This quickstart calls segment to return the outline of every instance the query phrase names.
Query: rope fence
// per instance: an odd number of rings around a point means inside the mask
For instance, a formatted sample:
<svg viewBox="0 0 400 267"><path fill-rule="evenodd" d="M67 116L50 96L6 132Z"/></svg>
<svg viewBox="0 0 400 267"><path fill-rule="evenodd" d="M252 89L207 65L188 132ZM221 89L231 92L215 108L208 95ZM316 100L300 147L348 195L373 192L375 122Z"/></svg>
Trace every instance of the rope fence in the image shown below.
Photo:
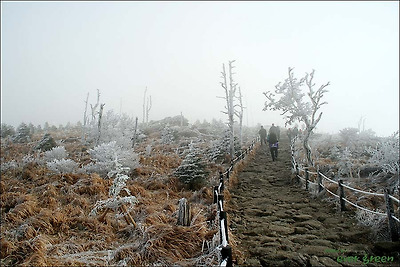
<svg viewBox="0 0 400 267"><path fill-rule="evenodd" d="M295 172L295 177L298 182L304 181L306 190L310 189L309 188L309 184L318 185L318 194L324 189L330 194L339 199L340 209L342 211L346 210L345 202L356 208L371 213L381 216L387 216L388 220L389 228L389 233L391 237L392 241L399 241L399 228L398 223L400 223L400 219L395 216L393 205L393 201L400 203L399 199L389 194L389 189L387 188L384 189L384 193L369 192L354 188L344 184L342 180L335 181L329 178L325 175L319 171L319 166L317 172L312 172L307 169L309 168L300 168L295 158L294 142L292 141L290 146L291 148L291 160L293 169ZM363 194L376 196L383 197L386 205L386 213L371 210L360 206L356 204L345 198L344 188L359 193ZM339 194L336 194L328 189L323 183L324 180L334 184L338 185ZM318 183L310 182L309 179L309 174L317 175L318 179ZM301 176L300 172L305 172L305 177Z"/></svg>
<svg viewBox="0 0 400 267"><path fill-rule="evenodd" d="M224 180L227 180L229 182L230 175L233 170L235 165L246 157L255 147L256 143L260 138L255 138L257 139L253 140L248 148L242 151L242 153L231 161L230 165L225 172L219 172L219 185L213 187L214 204L217 204L218 210L217 212L219 219L218 227L219 225L220 244L218 248L221 253L221 259L220 266L225 266L229 267L233 266L232 257L232 249L229 245L228 233L227 212L223 209L224 201L224 195L223 195L225 187L224 184Z"/></svg>

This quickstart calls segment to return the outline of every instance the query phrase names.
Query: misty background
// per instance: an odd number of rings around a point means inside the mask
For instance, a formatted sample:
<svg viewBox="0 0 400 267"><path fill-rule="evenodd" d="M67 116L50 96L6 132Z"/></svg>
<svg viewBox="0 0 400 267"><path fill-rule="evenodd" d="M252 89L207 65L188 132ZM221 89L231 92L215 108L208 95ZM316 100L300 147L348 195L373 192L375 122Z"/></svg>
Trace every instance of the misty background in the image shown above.
<svg viewBox="0 0 400 267"><path fill-rule="evenodd" d="M288 76L288 67L294 67L295 78L315 69L315 82L318 86L330 81L324 99L329 104L322 106L323 115L316 132L334 133L346 127L357 128L360 118L365 119L365 129L371 129L380 136L388 136L399 129L399 1L321 2L141 2L11 2L1 1L1 121L16 127L22 122L42 125L47 122L53 125L82 122L86 97L89 92L89 103L96 104L97 88L101 92L100 102L105 103L104 112L111 109L142 119L143 97L147 86L147 96L152 96L152 108L149 115L151 121L182 114L193 124L196 120L227 119L224 111L224 91L220 84L222 64L235 59L235 79L242 91L245 107L244 126L277 124L283 127L284 121L278 112L262 111L266 98L262 93L273 89Z"/></svg>

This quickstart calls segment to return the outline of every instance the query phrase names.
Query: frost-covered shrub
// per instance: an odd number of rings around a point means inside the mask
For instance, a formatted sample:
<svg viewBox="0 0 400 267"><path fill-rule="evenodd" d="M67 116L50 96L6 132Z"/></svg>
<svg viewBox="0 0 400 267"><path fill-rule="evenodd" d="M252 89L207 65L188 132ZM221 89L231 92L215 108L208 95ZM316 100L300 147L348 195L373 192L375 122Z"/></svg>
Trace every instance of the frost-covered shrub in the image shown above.
<svg viewBox="0 0 400 267"><path fill-rule="evenodd" d="M341 154L340 150L337 146L333 146L333 147L329 149L330 154L329 158L332 160L337 160L339 159Z"/></svg>
<svg viewBox="0 0 400 267"><path fill-rule="evenodd" d="M128 167L132 170L140 166L139 161L138 154L134 153L133 149L123 149L116 144L116 141L101 144L87 151L89 153L93 162L84 167L87 172L96 172L101 175L105 176L112 170L116 169L115 163L117 159L124 167Z"/></svg>
<svg viewBox="0 0 400 267"><path fill-rule="evenodd" d="M349 128L345 128L339 131L339 134L341 138L343 143L348 147L352 145L354 142L354 141L358 139L358 130L359 129L355 128L347 127Z"/></svg>
<svg viewBox="0 0 400 267"><path fill-rule="evenodd" d="M171 144L175 139L174 132L169 125L166 125L164 129L162 130L161 135L161 143L164 144Z"/></svg>
<svg viewBox="0 0 400 267"><path fill-rule="evenodd" d="M1 164L0 168L1 172L5 172L9 170L16 169L18 167L18 163L14 160L10 160L12 161L5 162L1 162Z"/></svg>
<svg viewBox="0 0 400 267"><path fill-rule="evenodd" d="M399 133L397 130L393 135L378 143L377 147L370 147L365 150L372 156L369 160L369 163L376 166L381 167L384 172L392 174L398 174L399 170Z"/></svg>
<svg viewBox="0 0 400 267"><path fill-rule="evenodd" d="M47 168L56 173L62 174L65 173L73 173L78 167L78 163L70 159L66 159L62 158L64 159L55 159L46 163L47 164Z"/></svg>
<svg viewBox="0 0 400 267"><path fill-rule="evenodd" d="M357 209L356 213L356 217L358 221L362 224L376 229L377 228L384 222L386 221L386 216L384 216L359 209ZM383 212L385 211L381 211L379 212Z"/></svg>
<svg viewBox="0 0 400 267"><path fill-rule="evenodd" d="M146 156L150 156L152 151L152 145L150 144L149 143L146 147L145 152Z"/></svg>
<svg viewBox="0 0 400 267"><path fill-rule="evenodd" d="M26 155L22 158L22 164L24 165L35 162L37 161L34 155L30 154Z"/></svg>
<svg viewBox="0 0 400 267"><path fill-rule="evenodd" d="M206 168L206 164L202 158L202 151L192 145L191 146L189 152L175 172L175 174L179 179L183 183L188 186L189 189L194 190L200 189L206 182L209 172Z"/></svg>
<svg viewBox="0 0 400 267"><path fill-rule="evenodd" d="M49 133L46 133L39 142L36 146L36 147L34 148L42 151L46 151L50 150L55 147L58 146L53 138Z"/></svg>
<svg viewBox="0 0 400 267"><path fill-rule="evenodd" d="M339 162L338 163L338 170L339 174L344 175L348 175L352 176L351 171L352 173L352 154L349 148L347 146L342 153L341 153Z"/></svg>
<svg viewBox="0 0 400 267"><path fill-rule="evenodd" d="M101 128L100 143L107 143L115 141L117 145L127 149L132 147L132 140L134 133L134 129L135 123L133 119L125 114L121 115L117 114L112 110L109 110L103 115L101 124ZM90 138L95 141L98 137L98 130L97 125L91 128L90 133ZM139 130L136 137L136 142L143 140L143 135Z"/></svg>
<svg viewBox="0 0 400 267"><path fill-rule="evenodd" d="M372 231L375 239L380 238L379 236L378 238L379 232L383 229L387 227L387 223L386 221L387 217L381 215L358 209L357 208L356 214L356 218L358 222L362 225L369 227ZM383 213L385 212L381 210L380 210L377 211Z"/></svg>
<svg viewBox="0 0 400 267"><path fill-rule="evenodd" d="M116 214L116 218L121 217L126 214L119 209L122 205L128 205L127 212L132 210L134 206L138 201L135 196L131 196L131 192L129 190L126 186L126 182L130 177L125 174L131 170L127 167L123 167L121 163L116 158L114 162L115 170L109 171L108 175L110 178L115 177L113 183L109 189L109 194L110 198L105 200L97 201L94 208L92 210L89 215L93 216L97 215L100 210L107 209L112 209ZM124 195L120 196L121 192L124 192Z"/></svg>
<svg viewBox="0 0 400 267"><path fill-rule="evenodd" d="M44 152L43 157L43 159L47 162L55 160L60 160L65 158L69 155L68 154L66 151L64 146L57 146L48 151Z"/></svg>

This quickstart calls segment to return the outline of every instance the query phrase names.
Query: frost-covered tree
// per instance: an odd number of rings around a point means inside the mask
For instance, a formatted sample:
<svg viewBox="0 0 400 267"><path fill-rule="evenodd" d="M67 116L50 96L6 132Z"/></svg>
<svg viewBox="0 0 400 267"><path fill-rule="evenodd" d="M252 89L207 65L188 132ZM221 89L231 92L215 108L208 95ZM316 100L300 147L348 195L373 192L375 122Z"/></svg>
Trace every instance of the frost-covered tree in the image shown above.
<svg viewBox="0 0 400 267"><path fill-rule="evenodd" d="M31 135L29 127L24 123L21 123L18 127L15 136L13 137L13 141L16 143L25 143L30 142L31 138Z"/></svg>
<svg viewBox="0 0 400 267"><path fill-rule="evenodd" d="M353 145L358 139L358 134L359 132L357 128L348 127L339 131L339 134L345 146L349 147L353 147Z"/></svg>
<svg viewBox="0 0 400 267"><path fill-rule="evenodd" d="M117 114L112 110L108 110L102 118L101 127L101 132L100 143L108 143L114 141L116 142L116 144L124 149L132 149L132 135L134 131L135 123L134 119L125 114ZM142 141L143 137L143 133L139 130L137 130L136 135L136 142ZM96 131L98 130L93 130L90 138L95 138L97 134Z"/></svg>
<svg viewBox="0 0 400 267"><path fill-rule="evenodd" d="M313 161L311 157L311 148L309 144L309 137L322 117L322 111L318 115L317 113L321 106L328 103L326 102L321 102L325 92L329 92L325 89L329 84L329 82L320 86L317 90L315 90L314 75L314 70L310 73L299 79L295 78L293 72L293 68L288 68L288 76L283 83L278 83L275 87L274 93L268 91L263 93L267 99L263 110L278 110L282 112L281 115L285 115L286 120L285 125L290 125L297 121L302 122L306 125L303 140L303 146L306 152L307 165L313 165ZM302 92L305 85L308 89L306 94Z"/></svg>
<svg viewBox="0 0 400 267"><path fill-rule="evenodd" d="M180 165L175 172L175 174L179 179L183 183L191 190L196 190L201 188L205 183L209 173L205 162L202 157L202 151L198 148L193 145L191 145L188 153Z"/></svg>
<svg viewBox="0 0 400 267"><path fill-rule="evenodd" d="M114 160L115 169L110 171L108 174L108 178L114 178L113 183L109 189L109 198L105 200L101 200L96 202L95 206L92 210L89 215L93 216L97 215L99 211L106 209L106 214L108 210L113 210L116 214L117 218L121 217L130 218L129 212L133 209L134 205L138 203L137 197L131 195L130 191L126 185L126 181L131 178L127 174L131 168L125 167L120 163L117 157ZM127 221L134 223L133 219Z"/></svg>
<svg viewBox="0 0 400 267"><path fill-rule="evenodd" d="M53 137L48 133L46 133L35 147L35 149L41 150L42 151L46 151L50 150L55 147L57 146L57 145Z"/></svg>
<svg viewBox="0 0 400 267"><path fill-rule="evenodd" d="M31 123L29 123L28 127L30 131L31 137L35 132L36 134L36 127Z"/></svg>
<svg viewBox="0 0 400 267"><path fill-rule="evenodd" d="M224 160L226 155L230 155L230 132L229 130L225 130L221 139L218 139L211 142L210 147L207 151L207 155L208 159L212 162L216 162L218 160ZM237 138L234 138L234 145L236 154L240 153L240 146L239 142Z"/></svg>
<svg viewBox="0 0 400 267"><path fill-rule="evenodd" d="M16 133L14 127L10 125L4 124L6 123L1 123L1 138L5 138L9 136L13 136Z"/></svg>
<svg viewBox="0 0 400 267"><path fill-rule="evenodd" d="M171 128L168 123L164 128L161 133L161 143L164 144L171 144L175 139L174 132L172 128Z"/></svg>
<svg viewBox="0 0 400 267"><path fill-rule="evenodd" d="M397 175L399 174L399 130L389 137L382 141L378 143L377 147L370 147L366 149L371 156L369 163L377 166L382 168L383 172L390 174Z"/></svg>

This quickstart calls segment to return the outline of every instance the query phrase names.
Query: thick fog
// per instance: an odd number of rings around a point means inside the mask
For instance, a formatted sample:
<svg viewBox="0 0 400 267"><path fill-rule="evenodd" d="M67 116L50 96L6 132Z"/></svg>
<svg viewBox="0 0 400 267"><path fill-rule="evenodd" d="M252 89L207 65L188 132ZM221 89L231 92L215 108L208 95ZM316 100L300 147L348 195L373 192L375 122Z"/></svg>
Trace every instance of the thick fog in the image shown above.
<svg viewBox="0 0 400 267"><path fill-rule="evenodd" d="M378 1L340 2L160 2L7 2L1 1L1 30L1 110L2 122L16 126L23 122L43 125L46 121L54 125L82 122L86 96L89 92L89 103L95 104L97 89L101 92L100 102L105 103L104 111L112 109L142 119L144 89L153 100L148 119L155 120L182 114L192 122L215 119L228 120L223 112L225 103L222 98L224 91L220 84L222 64L235 59L235 79L241 89L245 106L244 124L250 126L258 124L268 125L274 123L283 127L284 121L278 112L262 111L266 99L262 92L271 90L288 76L288 67L294 67L294 75L299 78L315 69L315 82L317 86L330 82L323 100L329 103L322 108L323 114L316 131L333 133L347 127L357 128L360 117L364 119L364 129L371 129L381 136L388 136L399 129L399 3Z"/></svg>

